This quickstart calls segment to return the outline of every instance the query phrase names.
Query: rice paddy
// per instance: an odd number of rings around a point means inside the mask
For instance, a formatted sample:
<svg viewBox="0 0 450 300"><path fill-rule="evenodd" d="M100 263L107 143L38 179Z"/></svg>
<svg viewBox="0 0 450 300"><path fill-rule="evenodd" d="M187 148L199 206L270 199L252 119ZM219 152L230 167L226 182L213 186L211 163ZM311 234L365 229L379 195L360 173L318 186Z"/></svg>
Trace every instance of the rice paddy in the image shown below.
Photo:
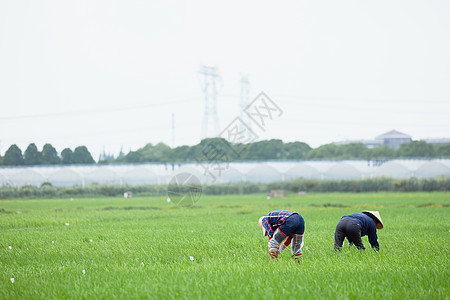
<svg viewBox="0 0 450 300"><path fill-rule="evenodd" d="M286 299L290 298L319 299L354 299L358 298L407 299L448 299L450 294L450 193L373 193L369 194L320 194L292 195L278 199L266 199L264 195L224 196L202 196L194 207L181 207L167 202L165 197L104 198L0 200L0 299L112 299L116 298L179 299ZM294 261L287 250L280 255L278 260L271 260L267 251L267 241L257 224L258 217L276 209L294 210L304 217L306 224L303 258L300 264ZM371 250L366 236L362 241L368 249L364 251L346 247L337 254L333 249L334 230L338 220L345 214L366 210L379 210L385 226L378 233L380 252Z"/></svg>

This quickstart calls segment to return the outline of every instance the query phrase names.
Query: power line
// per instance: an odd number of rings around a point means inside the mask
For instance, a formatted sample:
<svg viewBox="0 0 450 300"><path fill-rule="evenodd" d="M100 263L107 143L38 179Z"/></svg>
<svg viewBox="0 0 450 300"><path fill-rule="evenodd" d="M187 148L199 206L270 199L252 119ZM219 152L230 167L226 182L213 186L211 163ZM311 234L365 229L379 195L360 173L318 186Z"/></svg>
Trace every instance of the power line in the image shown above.
<svg viewBox="0 0 450 300"><path fill-rule="evenodd" d="M192 102L192 100L198 100L200 96L196 97L187 97L182 100L178 100L168 101L156 103L146 104L142 104L130 106L125 106L105 108L92 109L88 109L69 111L56 112L52 113L38 114L22 115L14 116L0 117L0 121L6 121L26 119L53 118L51 117L62 117L82 115L93 114L107 113L124 111L133 110L139 110L145 108L149 108L153 107L170 105L184 103Z"/></svg>
<svg viewBox="0 0 450 300"><path fill-rule="evenodd" d="M349 111L349 110L354 111L375 112L392 113L407 114L430 115L430 114L435 115L441 115L448 116L449 112L439 111L429 112L429 113L423 110L419 111L411 110L400 108L393 109L393 108L372 107L350 106L346 105L326 104L319 102L310 102L312 101L305 102L283 101L277 100L284 103L300 105L304 105L306 107L318 107L323 109L328 108L344 110ZM336 101L333 102L336 103ZM450 111L450 106L449 109Z"/></svg>
<svg viewBox="0 0 450 300"><path fill-rule="evenodd" d="M336 110L344 110L347 112L362 112L375 113L373 112L390 113L401 114L402 116L409 115L414 115L427 116L431 115L436 116L447 116L450 114L442 111L425 112L427 111L418 111L399 109L392 109L374 108L372 107L368 108L356 107L350 106L352 107L341 105L328 105L327 103L326 108ZM304 107L318 107L324 109L324 104L310 103L300 103ZM283 103L289 103L288 101ZM295 104L300 104L299 102Z"/></svg>
<svg viewBox="0 0 450 300"><path fill-rule="evenodd" d="M409 104L413 103L418 104L446 104L450 105L450 100L444 100L422 99L384 99L376 98L378 99L372 98L358 98L326 97L301 95L276 94L271 94L271 96L274 100L282 98L289 98L309 100L324 100L329 102L331 101L334 103L339 101L363 103L361 102L369 102L382 104L385 103L391 104L392 103L402 103ZM219 98L223 97L227 97L236 98L240 95L237 94L230 93L226 94L220 94Z"/></svg>
<svg viewBox="0 0 450 300"><path fill-rule="evenodd" d="M151 132L161 132L161 130L167 130L171 127L162 125L156 126L143 126L128 128L114 129L100 130L96 131L90 130L87 132L78 132L75 134L63 134L44 136L42 134L39 136L39 140L68 140L72 138L87 137L85 138L94 137L103 137L107 135L113 135L117 136L123 134L135 133L140 132L146 133ZM176 128L196 128L198 127L190 122L185 122L180 124ZM21 141L21 139L14 138L15 141Z"/></svg>
<svg viewBox="0 0 450 300"><path fill-rule="evenodd" d="M417 127L420 123L405 123L401 122L397 123L375 122L359 122L355 121L355 122L350 121L322 120L315 120L299 118L300 119L292 119L280 118L279 122L299 123L322 124L340 125L363 126L400 126ZM427 123L425 124L420 124L420 127L439 128L445 127L446 125L431 124Z"/></svg>
<svg viewBox="0 0 450 300"><path fill-rule="evenodd" d="M388 108L378 107L362 107L353 105L349 106L347 102L357 102L360 104L365 101L372 101L378 105L383 105L385 104L392 105L393 100L388 103L382 103L380 100L370 99L371 100L363 99L328 98L300 96L283 96L274 94L272 98L275 102L279 102L287 104L303 105L306 107L318 107L323 109L327 108L345 110L371 112L386 112L404 114L408 114L431 115L429 114L448 116L450 112L450 101L430 101L425 104L449 104L449 113L441 110L436 112L427 112L423 110L418 111L414 110L410 110L403 108L397 108L393 109L392 107ZM222 94L218 97L236 98L239 96L235 94ZM412 101L407 103L409 104L413 103L418 104L423 104L422 102L416 101ZM296 99L301 101L295 101L283 100L287 98ZM335 104L340 102L340 105ZM402 100L397 102L403 102ZM347 105L343 105L344 102ZM406 107L412 106L410 105Z"/></svg>
<svg viewBox="0 0 450 300"><path fill-rule="evenodd" d="M341 101L359 102L358 103L369 101L367 102L375 102L380 103L384 102L389 103L404 103L408 104L415 103L421 103L446 104L450 104L450 100L423 99L394 99L372 98L352 98L344 97L346 98L338 97L327 97L313 96L285 94L272 94L273 97L286 98L290 98L313 99L318 100Z"/></svg>
<svg viewBox="0 0 450 300"><path fill-rule="evenodd" d="M241 87L240 104L240 117L243 123L239 123L239 132L244 132L249 141L250 139L251 141L251 129L252 123L248 115L249 114L244 113L245 109L250 103L249 95L250 93L250 88L249 77L250 76L241 74L241 78L240 83ZM244 127L246 126L247 128Z"/></svg>

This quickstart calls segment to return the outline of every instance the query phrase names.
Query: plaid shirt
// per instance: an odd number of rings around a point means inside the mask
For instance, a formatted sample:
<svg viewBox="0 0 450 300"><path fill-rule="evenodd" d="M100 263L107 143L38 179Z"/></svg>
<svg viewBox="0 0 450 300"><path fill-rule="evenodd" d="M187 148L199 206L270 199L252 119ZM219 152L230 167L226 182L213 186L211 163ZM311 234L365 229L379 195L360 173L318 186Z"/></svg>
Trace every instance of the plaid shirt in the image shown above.
<svg viewBox="0 0 450 300"><path fill-rule="evenodd" d="M273 236L275 230L282 224L286 221L287 217L288 217L295 213L295 212L284 210L277 210L269 213L263 218L262 223L267 232L268 236L271 237Z"/></svg>

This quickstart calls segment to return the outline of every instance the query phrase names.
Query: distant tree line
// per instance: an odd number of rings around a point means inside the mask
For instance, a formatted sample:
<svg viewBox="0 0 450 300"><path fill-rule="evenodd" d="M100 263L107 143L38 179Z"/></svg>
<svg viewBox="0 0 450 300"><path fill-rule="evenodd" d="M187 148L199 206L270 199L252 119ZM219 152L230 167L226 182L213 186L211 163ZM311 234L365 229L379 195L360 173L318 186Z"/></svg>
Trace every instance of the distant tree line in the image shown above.
<svg viewBox="0 0 450 300"><path fill-rule="evenodd" d="M173 149L162 143L154 145L148 144L144 147L135 151L131 151L125 155L109 161L102 161L99 163L129 163L152 162L190 162L210 160L217 158L219 160L242 161L275 160L330 160L353 159L364 159L368 160L379 159L405 158L409 157L422 158L450 157L450 144L429 144L424 141L413 141L409 143L402 144L399 149L395 150L387 146L380 146L373 148L369 148L361 143L352 143L343 145L327 144L314 149L307 144L302 142L297 142L283 143L281 140L275 139L256 142L249 144L242 144L232 145L223 139L216 138L202 140L198 145L190 146L180 146ZM218 151L213 151L212 147L220 150Z"/></svg>
<svg viewBox="0 0 450 300"><path fill-rule="evenodd" d="M412 142L401 144L399 149L395 150L387 146L381 146L370 148L361 143L352 143L343 145L327 144L314 149L307 153L306 159L380 159L403 158L433 158L450 157L450 144L429 144L424 141L412 141Z"/></svg>
<svg viewBox="0 0 450 300"><path fill-rule="evenodd" d="M50 144L45 144L40 152L34 143L30 143L24 152L15 144L11 145L2 158L0 155L0 165L7 166L20 166L43 165L55 165L62 164L66 165L71 164L94 164L95 162L86 146L82 146L76 147L73 152L70 148L65 148L59 155L56 149Z"/></svg>
<svg viewBox="0 0 450 300"><path fill-rule="evenodd" d="M278 139L267 140L246 144L232 144L221 138L203 139L199 144L191 146L186 145L172 148L162 143L154 145L150 143L139 149L122 156L101 160L97 163L103 164L126 163L139 163L152 162L157 163L211 161L248 161L271 160L325 160L358 159L373 160L399 158L433 158L450 157L450 144L429 144L424 141L413 141L409 143L402 144L399 149L395 150L387 146L379 146L371 149L360 143L352 143L343 145L327 144L314 149L304 142L291 142L285 143ZM40 152L32 142L23 153L17 145L11 145L4 156L0 156L0 165L5 166L88 164L96 164L86 146L76 147L73 151L69 148L64 148L60 154L51 144L45 144Z"/></svg>
<svg viewBox="0 0 450 300"><path fill-rule="evenodd" d="M148 144L142 148L135 151L131 151L123 157L119 157L112 161L108 161L108 163L128 163L151 162L191 162L213 160L215 159L223 161L237 161L248 160L252 161L259 160L290 160L303 159L308 152L311 151L311 147L305 143L301 142L295 142L285 143L277 139L260 141L247 144L239 144L233 145L224 139L218 138L203 139L199 144L192 146L180 146L173 149L163 143L159 143L155 145Z"/></svg>

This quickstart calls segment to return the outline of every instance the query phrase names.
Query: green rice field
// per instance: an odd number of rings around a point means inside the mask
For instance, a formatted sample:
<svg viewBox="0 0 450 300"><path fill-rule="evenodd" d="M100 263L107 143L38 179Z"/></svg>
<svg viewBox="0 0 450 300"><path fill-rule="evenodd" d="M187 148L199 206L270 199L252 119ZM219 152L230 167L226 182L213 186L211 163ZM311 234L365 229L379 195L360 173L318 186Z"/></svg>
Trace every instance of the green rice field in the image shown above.
<svg viewBox="0 0 450 300"><path fill-rule="evenodd" d="M281 199L266 199L264 195L224 196L202 196L194 207L180 207L166 201L166 197L102 198L10 200L0 200L0 299L265 299L450 299L450 193L395 193L339 194L322 194L292 195ZM298 211L306 221L305 241L302 263L296 263L286 249L277 260L269 259L267 241L257 223L259 217L277 208ZM379 210L385 227L378 231L380 252L371 249L366 236L362 238L367 251L346 247L338 253L333 250L334 229L341 216L365 210Z"/></svg>

